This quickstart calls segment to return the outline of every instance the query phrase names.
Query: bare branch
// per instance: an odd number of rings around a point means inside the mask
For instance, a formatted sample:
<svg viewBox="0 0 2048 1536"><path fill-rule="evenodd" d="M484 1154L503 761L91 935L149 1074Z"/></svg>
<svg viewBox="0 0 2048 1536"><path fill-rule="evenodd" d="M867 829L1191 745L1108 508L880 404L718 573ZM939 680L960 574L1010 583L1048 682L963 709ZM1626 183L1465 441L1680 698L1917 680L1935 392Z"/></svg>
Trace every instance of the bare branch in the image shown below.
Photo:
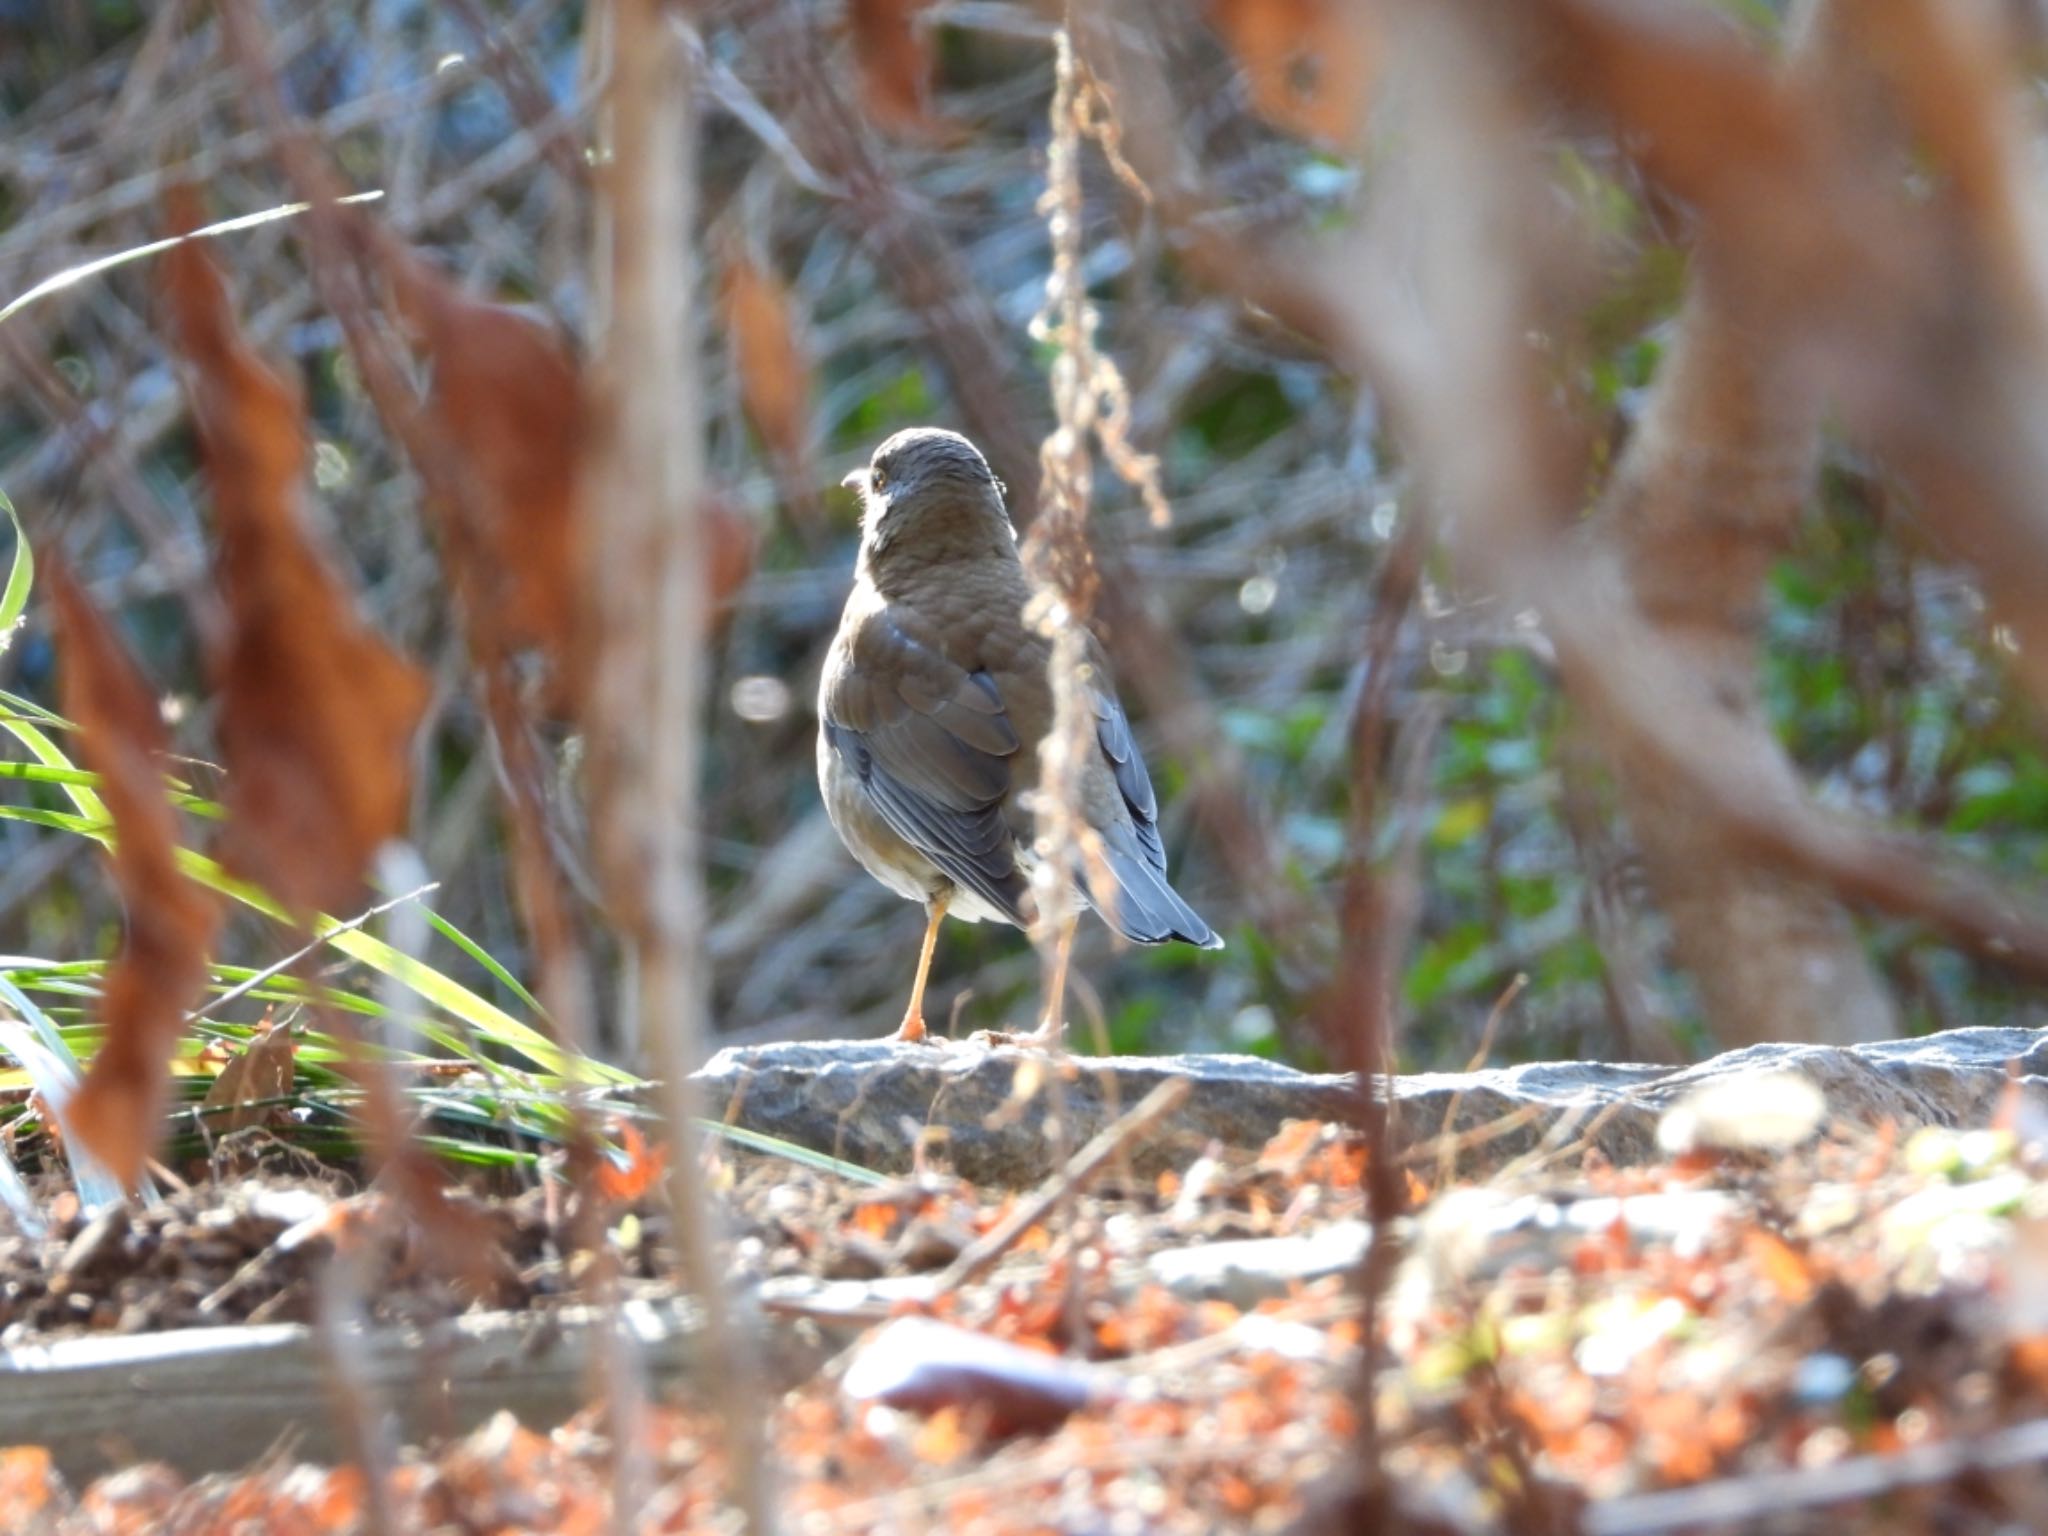
<svg viewBox="0 0 2048 1536"><path fill-rule="evenodd" d="M706 1033L709 988L698 798L710 619L694 294L697 97L694 41L677 13L657 0L623 0L611 8L608 71L609 160L601 185L603 214L596 288L605 301L596 354L592 429L582 504L587 511L578 575L588 663L583 675L597 867L604 893L630 947L627 986L656 1065L671 1154L667 1187L682 1278L706 1308L707 1336L726 1395L722 1411L735 1500L755 1536L776 1528L762 1445L765 1398L716 1256L714 1219L701 1186L697 1096L690 1079Z"/></svg>

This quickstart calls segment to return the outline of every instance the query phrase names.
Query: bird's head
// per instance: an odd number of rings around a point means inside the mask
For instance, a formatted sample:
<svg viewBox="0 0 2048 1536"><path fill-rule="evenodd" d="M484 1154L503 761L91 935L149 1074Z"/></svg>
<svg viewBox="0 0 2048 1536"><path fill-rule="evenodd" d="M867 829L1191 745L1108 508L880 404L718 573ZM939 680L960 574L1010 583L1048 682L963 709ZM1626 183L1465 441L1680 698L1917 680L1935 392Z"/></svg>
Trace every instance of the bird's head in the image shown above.
<svg viewBox="0 0 2048 1536"><path fill-rule="evenodd" d="M895 433L876 449L868 465L847 475L841 483L860 494L863 505L863 556L873 562L896 551L916 549L936 554L948 548L981 549L991 545L1014 550L1015 534L1004 504L1004 487L978 449L965 437L942 428L918 427Z"/></svg>

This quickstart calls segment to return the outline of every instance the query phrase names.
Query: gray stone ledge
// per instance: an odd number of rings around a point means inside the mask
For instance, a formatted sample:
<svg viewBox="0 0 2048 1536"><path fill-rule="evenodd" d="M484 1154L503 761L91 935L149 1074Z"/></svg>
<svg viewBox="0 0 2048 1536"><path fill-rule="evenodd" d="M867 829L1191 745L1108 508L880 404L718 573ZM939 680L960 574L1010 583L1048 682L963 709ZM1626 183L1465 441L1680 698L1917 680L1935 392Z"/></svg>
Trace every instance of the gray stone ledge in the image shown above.
<svg viewBox="0 0 2048 1536"><path fill-rule="evenodd" d="M1820 1089L1829 1121L1866 1127L1985 1124L2013 1073L2030 1094L2048 1092L2048 1033L2017 1028L1978 1028L1863 1046L1757 1045L1686 1068L1570 1062L1397 1077L1393 1093L1393 1131L1399 1145L1417 1147L1447 1127L1459 1139L1458 1173L1478 1177L1528 1153L1581 1139L1616 1164L1640 1163L1657 1157L1656 1124L1664 1111L1694 1091L1761 1073L1794 1073ZM920 1136L930 1156L978 1184L1027 1186L1044 1177L1057 1163L1057 1142L1048 1125L1054 1100L1044 1084L1022 1106L1012 1102L1019 1067L1043 1054L970 1043L922 1045L860 1041L791 1043L722 1050L698 1076L707 1114L883 1172L908 1171ZM1343 1119L1352 1100L1348 1077L1302 1073L1254 1057L1202 1055L1153 1058L1070 1057L1063 1082L1067 1146L1078 1146L1170 1074L1189 1077L1195 1090L1171 1126L1131 1149L1133 1169L1142 1177L1185 1166L1211 1143L1257 1148L1289 1119Z"/></svg>

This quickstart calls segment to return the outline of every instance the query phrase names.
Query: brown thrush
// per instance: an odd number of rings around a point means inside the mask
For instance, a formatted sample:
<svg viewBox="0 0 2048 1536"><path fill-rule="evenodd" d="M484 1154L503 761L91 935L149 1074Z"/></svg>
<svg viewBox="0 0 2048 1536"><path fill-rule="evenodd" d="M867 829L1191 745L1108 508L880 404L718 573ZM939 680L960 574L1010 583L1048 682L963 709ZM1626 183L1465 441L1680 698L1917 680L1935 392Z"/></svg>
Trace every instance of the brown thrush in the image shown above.
<svg viewBox="0 0 2048 1536"><path fill-rule="evenodd" d="M1033 909L1027 870L1032 840L1026 797L1039 781L1038 744L1053 723L1049 640L1023 616L1032 593L998 482L973 444L949 430L916 428L895 434L843 483L862 494L865 514L855 582L825 666L820 691L819 776L829 818L852 854L884 885L927 909L928 923L909 1006L896 1038L923 1039L922 1000L938 928L945 915L1028 926ZM1223 942L1169 884L1153 789L1099 647L1090 638L1081 682L1096 719L1095 747L1082 772L1079 810L1100 841L1088 879L1115 889L1078 892L1125 938L1144 945L1177 941L1213 949ZM1071 923L1061 932L1049 1015L1032 1038L1042 1043L1058 1035Z"/></svg>

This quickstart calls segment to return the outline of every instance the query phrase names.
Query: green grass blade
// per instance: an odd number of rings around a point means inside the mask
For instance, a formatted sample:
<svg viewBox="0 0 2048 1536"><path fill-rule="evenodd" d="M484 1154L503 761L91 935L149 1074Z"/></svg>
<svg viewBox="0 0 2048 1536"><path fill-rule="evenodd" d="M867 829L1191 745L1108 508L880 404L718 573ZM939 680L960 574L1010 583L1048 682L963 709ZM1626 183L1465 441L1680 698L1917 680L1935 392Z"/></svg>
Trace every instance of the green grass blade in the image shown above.
<svg viewBox="0 0 2048 1536"><path fill-rule="evenodd" d="M53 767L43 764L0 761L0 779L65 786L83 785L89 788L97 788L97 776L85 769Z"/></svg>
<svg viewBox="0 0 2048 1536"><path fill-rule="evenodd" d="M429 907L426 914L431 926L483 968L537 1014L544 1014L544 1008L523 984L477 943L437 912Z"/></svg>
<svg viewBox="0 0 2048 1536"><path fill-rule="evenodd" d="M401 983L447 1017L467 1026L479 1043L515 1053L541 1072L570 1085L625 1088L638 1082L632 1075L602 1063L571 1056L538 1028L523 1022L451 977L362 930L323 914L312 920L312 934L351 959ZM45 827L89 838L107 847L114 841L110 813L96 790L96 778L73 762L49 733L70 728L59 716L25 698L0 689L0 728L17 740L33 761L0 763L0 780L45 785L60 789L71 802L73 813L28 806L0 805L0 820ZM296 927L282 908L255 885L232 877L217 861L190 849L178 850L179 867L199 884L284 925ZM33 586L33 554L11 503L0 494L0 506L15 531L15 548L6 583L0 590L0 637L22 618ZM510 972L456 927L428 909L434 928L538 1015L545 1011ZM430 1024L426 1033L437 1044L498 1077L507 1071L449 1028ZM180 790L178 801L194 813L218 818L222 810L214 801ZM35 1007L12 981L0 977L27 1008ZM36 961L39 988L47 985L48 968Z"/></svg>
<svg viewBox="0 0 2048 1536"><path fill-rule="evenodd" d="M30 723L37 724L62 731L71 729L70 723L61 716L41 705L20 695L0 688L0 704L22 716Z"/></svg>
<svg viewBox="0 0 2048 1536"><path fill-rule="evenodd" d="M468 1025L483 1040L516 1052L538 1069L572 1082L595 1086L628 1086L638 1081L632 1074L597 1061L576 1059L533 1026L524 1023L440 971L397 950L359 929L343 929L340 920L323 915L314 918L313 933L347 956L398 981L452 1017ZM233 878L217 861L189 849L179 849L179 866L198 883L281 923L291 921L283 908L255 885ZM0 805L0 818L72 832L108 845L113 835L102 806L98 819L11 805ZM91 794L89 790L66 785L74 796Z"/></svg>
<svg viewBox="0 0 2048 1536"><path fill-rule="evenodd" d="M28 1073L52 1111L62 1115L62 1106L83 1079L78 1061L69 1044L50 1017L6 976L0 973L0 998L11 1004L30 1033L25 1037L15 1032L23 1026L0 1018L0 1043ZM125 1195L118 1181L72 1137L65 1137L64 1150L80 1200L89 1211L122 1201ZM140 1191L146 1202L155 1198L150 1182L145 1177Z"/></svg>
<svg viewBox="0 0 2048 1536"><path fill-rule="evenodd" d="M340 920L322 914L312 921L313 934L344 954L400 982L450 1016L469 1025L484 1040L517 1052L539 1069L575 1082L597 1085L626 1085L637 1081L632 1075L598 1062L575 1059L539 1030L518 1020L458 982L358 928L343 929ZM290 922L285 910L259 888L230 876L217 861L183 848L179 852L180 867L199 883L278 921Z"/></svg>
<svg viewBox="0 0 2048 1536"><path fill-rule="evenodd" d="M105 845L111 843L111 825L104 817L92 818L31 807L0 805L0 819L59 830L82 836Z"/></svg>
<svg viewBox="0 0 2048 1536"><path fill-rule="evenodd" d="M9 636L24 615L33 584L34 568L33 552L21 525L17 512L4 492L0 492L0 506L14 530L15 548L8 578L4 590L0 590L0 635Z"/></svg>
<svg viewBox="0 0 2048 1536"><path fill-rule="evenodd" d="M749 1129L701 1119L699 1124L703 1131L764 1154L774 1156L864 1185L878 1186L889 1182L888 1176L794 1143Z"/></svg>
<svg viewBox="0 0 2048 1536"><path fill-rule="evenodd" d="M74 1072L80 1072L80 1064L67 1041L45 1012L4 973L0 973L0 997L9 1002L34 1032L39 1041L61 1061L69 1065Z"/></svg>
<svg viewBox="0 0 2048 1536"><path fill-rule="evenodd" d="M76 766L54 743L35 720L17 708L14 713L0 714L0 727L16 737L40 763L52 769L76 771ZM88 784L67 784L63 787L82 818L105 826L110 823L110 812ZM10 697L0 693L0 701L12 707L17 703Z"/></svg>

